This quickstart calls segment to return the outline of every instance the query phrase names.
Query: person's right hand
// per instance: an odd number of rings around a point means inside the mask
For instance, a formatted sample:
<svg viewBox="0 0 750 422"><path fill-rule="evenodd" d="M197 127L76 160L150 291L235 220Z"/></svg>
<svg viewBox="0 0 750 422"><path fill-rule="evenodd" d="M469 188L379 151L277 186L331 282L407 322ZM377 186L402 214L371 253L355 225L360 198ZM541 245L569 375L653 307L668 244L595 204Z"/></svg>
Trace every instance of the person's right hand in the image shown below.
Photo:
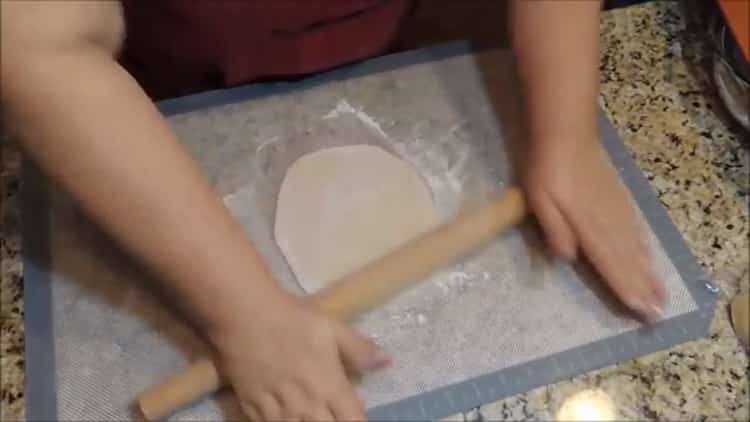
<svg viewBox="0 0 750 422"><path fill-rule="evenodd" d="M583 135L576 139L542 139L530 145L523 182L529 205L540 224L553 254L567 260L573 260L583 254L602 276L604 281L624 304L643 318L652 321L661 319L666 293L662 282L654 272L652 258L643 227L624 187L620 182L615 169L609 162L594 135Z"/></svg>
<svg viewBox="0 0 750 422"><path fill-rule="evenodd" d="M265 300L262 309L254 308L246 309L235 317L230 326L224 327L214 339L223 365L222 372L228 375L243 410L250 419L256 421L298 420L303 421L352 421L365 419L363 405L347 375L353 371L360 372L384 367L390 364L389 356L368 339L339 322L332 320L300 299L284 295L275 295L274 299Z"/></svg>

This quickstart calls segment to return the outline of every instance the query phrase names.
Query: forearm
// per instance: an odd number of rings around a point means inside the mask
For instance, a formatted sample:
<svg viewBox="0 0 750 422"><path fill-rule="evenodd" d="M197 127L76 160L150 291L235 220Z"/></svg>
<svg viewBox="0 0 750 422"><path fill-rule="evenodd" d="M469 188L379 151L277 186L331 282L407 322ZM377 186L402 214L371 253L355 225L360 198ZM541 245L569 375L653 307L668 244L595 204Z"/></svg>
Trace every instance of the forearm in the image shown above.
<svg viewBox="0 0 750 422"><path fill-rule="evenodd" d="M600 2L594 0L548 1L514 0L511 7L511 33L514 51L523 88L530 140L533 144L592 141L596 139L596 121L598 86L598 47Z"/></svg>
<svg viewBox="0 0 750 422"><path fill-rule="evenodd" d="M16 65L3 68L3 106L6 119L25 149L53 179L74 195L83 208L129 251L143 261L175 292L187 303L190 310L205 327L211 329L232 316L223 314L255 304L260 304L278 289L257 254L190 159L181 149L167 124L133 79L106 52L93 48L79 50L27 54L16 58Z"/></svg>

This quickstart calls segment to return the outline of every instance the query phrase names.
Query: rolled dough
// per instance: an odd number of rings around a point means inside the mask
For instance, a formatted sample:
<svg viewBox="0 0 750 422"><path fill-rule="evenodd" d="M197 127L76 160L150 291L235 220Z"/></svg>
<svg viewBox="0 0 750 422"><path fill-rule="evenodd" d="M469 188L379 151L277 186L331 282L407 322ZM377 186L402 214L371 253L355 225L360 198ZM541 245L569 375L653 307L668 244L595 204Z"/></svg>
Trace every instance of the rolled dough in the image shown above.
<svg viewBox="0 0 750 422"><path fill-rule="evenodd" d="M440 221L430 191L412 166L377 147L368 145L353 145L322 150L304 156L295 161L287 171L278 196L274 232L276 241L302 288L309 293L314 293L334 281L433 227Z"/></svg>

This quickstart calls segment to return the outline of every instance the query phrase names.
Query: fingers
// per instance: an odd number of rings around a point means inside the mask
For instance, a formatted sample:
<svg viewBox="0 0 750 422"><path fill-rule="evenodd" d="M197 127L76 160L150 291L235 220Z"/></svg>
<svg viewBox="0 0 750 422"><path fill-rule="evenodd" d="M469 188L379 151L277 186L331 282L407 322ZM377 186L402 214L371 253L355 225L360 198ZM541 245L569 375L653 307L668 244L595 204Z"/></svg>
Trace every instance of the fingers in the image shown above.
<svg viewBox="0 0 750 422"><path fill-rule="evenodd" d="M342 369L347 366L358 371L365 371L383 368L390 365L391 361L390 356L370 340L353 330L342 324L337 329L337 338ZM341 370L335 376L333 393L331 395L329 408L336 420L349 421L356 421L365 420L364 407L351 382L345 375L345 371Z"/></svg>
<svg viewBox="0 0 750 422"><path fill-rule="evenodd" d="M611 283L620 293L620 297L626 305L646 319L652 321L657 320L661 314L661 301L656 292L659 284L651 269L651 259L646 252L647 247L640 241L636 243L635 249L620 251L621 264L616 268L614 264L607 264L608 270L603 269L599 271L607 271L607 277L611 278ZM626 270L617 271L618 267ZM611 260L618 259L616 255Z"/></svg>
<svg viewBox="0 0 750 422"><path fill-rule="evenodd" d="M231 378L233 388L247 417L254 420L271 421L301 421L362 420L364 416L363 406L345 371L344 361L348 359L357 370L366 370L383 366L391 360L374 344L342 323L331 319L322 313L304 305L300 301L298 306L293 302L287 312L269 318L266 325L251 326L249 331L240 330L227 337L234 341L220 344L226 372ZM284 336L277 336L278 332L284 332Z"/></svg>
<svg viewBox="0 0 750 422"><path fill-rule="evenodd" d="M347 421L349 420L339 419L335 417L330 409L330 407L322 403L318 405L313 407L310 411L303 419L304 422L317 422L342 421Z"/></svg>
<svg viewBox="0 0 750 422"><path fill-rule="evenodd" d="M283 419L286 421L298 421L307 420L306 416L310 415L312 413L313 401L308 398L307 394L300 389L296 384L288 383L281 386L278 395L281 402Z"/></svg>
<svg viewBox="0 0 750 422"><path fill-rule="evenodd" d="M301 388L302 383L287 383L281 386L277 394L263 393L256 395L252 402L242 402L242 409L251 421L296 421L303 422L326 421L352 421L364 419L364 409L361 401L354 391L347 379L342 375L337 381L337 392L329 400L313 398L315 386L305 389Z"/></svg>
<svg viewBox="0 0 750 422"><path fill-rule="evenodd" d="M306 422L329 421L337 420L334 416L325 400L319 400L313 399L309 392L304 391L296 384L286 384L280 389L279 396L283 408L282 412L284 421L297 421Z"/></svg>
<svg viewBox="0 0 750 422"><path fill-rule="evenodd" d="M317 397L317 400L310 401L303 418L304 422L313 421L359 421L364 420L364 406L353 386L343 370L343 366L339 364L337 370L330 371L325 375L328 387L321 391L319 381L307 377L306 390L309 397Z"/></svg>
<svg viewBox="0 0 750 422"><path fill-rule="evenodd" d="M646 315L650 320L655 320L662 316L663 312L662 307L666 296L663 285L657 276L653 268L653 257L650 253L650 249L645 240L639 237L638 248L638 255L639 267L642 274L641 282L644 301L648 303L650 308Z"/></svg>
<svg viewBox="0 0 750 422"><path fill-rule="evenodd" d="M259 412L262 420L269 421L282 420L282 406L274 395L266 392L260 392L252 397L252 404Z"/></svg>
<svg viewBox="0 0 750 422"><path fill-rule="evenodd" d="M639 224L625 225L619 230L614 230L605 222L595 218L590 218L586 221L577 221L574 226L582 247L589 259L614 292L622 301L625 305L645 319L652 321L658 319L661 315L664 296L663 288L652 270L652 265L647 246L641 237L641 230Z"/></svg>
<svg viewBox="0 0 750 422"><path fill-rule="evenodd" d="M243 409L249 418L255 420L274 421L278 420L307 422L316 421L347 421L364 420L364 407L344 369L344 361L350 362L351 366L361 371L382 367L390 362L389 356L367 338L341 324L335 327L335 337L334 354L330 360L326 359L317 366L307 366L294 381L280 383L272 390L252 395L249 403L243 403Z"/></svg>
<svg viewBox="0 0 750 422"><path fill-rule="evenodd" d="M652 288L652 295L656 298L656 302L658 303L660 307L665 303L666 299L666 292L664 286L661 281L655 278ZM661 313L663 313L663 309L660 308Z"/></svg>
<svg viewBox="0 0 750 422"><path fill-rule="evenodd" d="M642 237L642 229L632 212L630 203L625 200L627 196L615 194L607 198L600 198L597 210L591 207L598 204L590 203L582 204L569 201L558 202L556 198L539 189L528 192L529 203L545 234L547 242L554 254L569 260L575 259L577 250L579 246L615 294L626 306L648 320L656 320L662 315L661 307L665 296L664 289L652 270L652 262L647 245Z"/></svg>
<svg viewBox="0 0 750 422"><path fill-rule="evenodd" d="M340 384L340 389L330 401L330 409L336 420L343 421L361 421L365 419L365 414L364 405L351 384L345 378Z"/></svg>
<svg viewBox="0 0 750 422"><path fill-rule="evenodd" d="M577 244L575 235L565 218L554 203L550 200L546 194L542 193L540 194L531 194L529 197L530 205L533 210L536 217L543 230L547 242L553 254L566 260L571 261L575 259L577 254Z"/></svg>
<svg viewBox="0 0 750 422"><path fill-rule="evenodd" d="M365 371L379 369L389 366L391 361L389 355L382 350L379 346L375 345L372 341L342 324L337 329L337 339L341 358L345 365L359 371Z"/></svg>
<svg viewBox="0 0 750 422"><path fill-rule="evenodd" d="M241 401L240 405L244 414L248 417L251 422L262 422L263 420L261 413L256 407L256 406L249 402Z"/></svg>

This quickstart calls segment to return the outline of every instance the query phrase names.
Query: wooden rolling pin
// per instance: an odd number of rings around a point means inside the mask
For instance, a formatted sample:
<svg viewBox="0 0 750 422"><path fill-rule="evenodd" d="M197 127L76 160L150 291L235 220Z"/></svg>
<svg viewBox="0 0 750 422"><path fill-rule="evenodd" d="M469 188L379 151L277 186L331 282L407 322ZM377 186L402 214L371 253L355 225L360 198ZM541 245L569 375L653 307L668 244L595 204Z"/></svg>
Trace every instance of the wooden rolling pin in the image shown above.
<svg viewBox="0 0 750 422"><path fill-rule="evenodd" d="M404 289L424 279L439 267L452 263L470 253L494 238L501 231L517 224L524 219L526 209L521 191L517 188L510 188L490 203L476 209L465 211L452 220L406 243L400 247L334 283L329 287L310 297L313 303L326 313L336 319L347 320L385 302ZM203 359L176 375L142 393L137 400L140 408L147 420L157 420L167 416L177 409L205 395L217 391L225 382L210 359Z"/></svg>

